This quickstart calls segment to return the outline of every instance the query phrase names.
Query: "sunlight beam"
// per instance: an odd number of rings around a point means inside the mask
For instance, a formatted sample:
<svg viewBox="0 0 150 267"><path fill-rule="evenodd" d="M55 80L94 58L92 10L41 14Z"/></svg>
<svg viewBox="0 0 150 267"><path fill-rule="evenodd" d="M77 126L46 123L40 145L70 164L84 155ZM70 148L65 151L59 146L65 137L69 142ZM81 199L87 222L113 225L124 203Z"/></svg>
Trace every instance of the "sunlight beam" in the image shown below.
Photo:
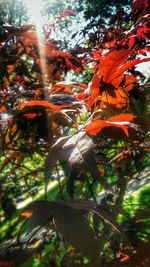
<svg viewBox="0 0 150 267"><path fill-rule="evenodd" d="M41 13L43 6L42 0L26 0L26 4L28 12L30 22L36 26L36 28L37 32L41 32L42 30L42 25L43 23Z"/></svg>
<svg viewBox="0 0 150 267"><path fill-rule="evenodd" d="M41 14L43 6L43 1L41 0L35 0L29 1L31 0L26 0L27 7L29 16L30 16L29 22L35 26L36 33L38 42L39 58L41 63L41 69L42 81L44 88L44 97L46 101L48 98L48 85L47 87L48 79L47 66L46 61L45 42L45 40L43 32L43 28L44 22L42 18L42 14ZM47 129L49 129L49 119L47 115ZM45 185L45 198L47 193L47 188Z"/></svg>
<svg viewBox="0 0 150 267"><path fill-rule="evenodd" d="M35 27L36 32L37 36L39 52L41 61L41 68L43 77L43 81L44 85L46 81L45 77L46 75L46 71L45 67L46 65L44 61L45 57L44 45L45 45L44 43L43 28L42 29L43 23L42 14L41 14L43 6L43 1L41 0L35 0L29 1L31 0L26 0L27 10L28 8L28 13L30 17L30 21Z"/></svg>

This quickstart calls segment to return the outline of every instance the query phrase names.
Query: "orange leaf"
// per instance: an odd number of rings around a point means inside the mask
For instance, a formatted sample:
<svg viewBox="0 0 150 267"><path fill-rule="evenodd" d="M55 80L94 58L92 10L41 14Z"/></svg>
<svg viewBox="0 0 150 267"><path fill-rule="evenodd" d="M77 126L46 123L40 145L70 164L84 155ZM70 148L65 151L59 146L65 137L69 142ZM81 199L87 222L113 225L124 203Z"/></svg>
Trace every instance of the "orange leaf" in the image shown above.
<svg viewBox="0 0 150 267"><path fill-rule="evenodd" d="M146 58L142 59L138 58L139 59L134 59L129 61L125 63L121 66L119 67L117 71L116 71L112 77L112 79L115 77L120 75L126 71L130 69L136 65L137 65L144 62L150 61L150 58Z"/></svg>
<svg viewBox="0 0 150 267"><path fill-rule="evenodd" d="M112 77L116 71L128 58L130 54L130 51L126 50L122 50L118 51L114 51L110 52L103 56L103 58L100 63L100 73L103 78L103 81L107 81L107 82L112 80Z"/></svg>
<svg viewBox="0 0 150 267"><path fill-rule="evenodd" d="M32 216L32 212L30 211L23 211L21 214L22 217L24 217L28 218Z"/></svg>
<svg viewBox="0 0 150 267"><path fill-rule="evenodd" d="M107 120L100 120L99 118L95 118L85 127L85 131L92 135L95 135L101 132L107 128L111 129L112 130L110 132L105 132L106 135L111 135L111 132L112 131L114 135L115 131L119 130L118 134L120 134L120 129L123 134L123 137L129 137L129 127L136 128L138 126L132 123L130 123L134 120L135 116L131 114L121 114L110 118ZM117 135L117 132L116 133Z"/></svg>
<svg viewBox="0 0 150 267"><path fill-rule="evenodd" d="M56 106L51 103L50 103L47 101L38 100L34 100L32 101L26 101L23 103L21 105L19 110L24 112L25 113L29 113L30 115L29 117L31 118L31 114L34 114L35 116L35 112L37 115L41 115L40 114L39 112L43 110L43 109L46 110L56 112L58 112L71 106L67 105L64 105ZM24 114L22 115L26 116ZM37 113L38 111L38 114Z"/></svg>
<svg viewBox="0 0 150 267"><path fill-rule="evenodd" d="M124 257L120 259L120 262L125 262L125 261L129 260L129 256L127 255L124 256Z"/></svg>
<svg viewBox="0 0 150 267"><path fill-rule="evenodd" d="M108 119L108 121L113 122L117 122L115 121L120 122L131 122L137 117L135 115L131 114L121 114L114 116Z"/></svg>
<svg viewBox="0 0 150 267"><path fill-rule="evenodd" d="M1 111L6 113L8 111L6 107L3 105L0 109Z"/></svg>
<svg viewBox="0 0 150 267"><path fill-rule="evenodd" d="M55 111L56 109L56 107L52 104L46 101L34 100L32 101L25 101L25 102L21 104L20 109L21 110L22 110L29 107L29 108L32 107L30 108L35 107L42 107Z"/></svg>
<svg viewBox="0 0 150 267"><path fill-rule="evenodd" d="M39 114L34 113L30 113L22 115L28 119L33 119L38 116L39 116Z"/></svg>
<svg viewBox="0 0 150 267"><path fill-rule="evenodd" d="M96 107L102 108L108 104L114 105L118 108L123 108L121 107L126 106L129 101L128 92L133 89L134 85L137 81L137 77L133 75L125 73L136 65L150 60L150 58L146 58L142 59L138 58L132 60L128 59L132 51L123 49L118 51L112 51L102 55L98 53L94 55L96 60L100 60L100 63L96 65L97 72L95 76L93 77L91 85L91 95L87 102L90 107L95 103Z"/></svg>

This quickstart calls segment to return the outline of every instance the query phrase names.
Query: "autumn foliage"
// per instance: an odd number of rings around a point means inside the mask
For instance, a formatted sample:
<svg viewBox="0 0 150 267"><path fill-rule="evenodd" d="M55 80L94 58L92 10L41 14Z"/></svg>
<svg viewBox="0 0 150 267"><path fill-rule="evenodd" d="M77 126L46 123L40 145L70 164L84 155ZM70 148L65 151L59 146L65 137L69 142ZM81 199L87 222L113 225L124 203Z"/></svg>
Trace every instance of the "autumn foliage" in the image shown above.
<svg viewBox="0 0 150 267"><path fill-rule="evenodd" d="M125 234L125 230L117 223L118 214L122 214L122 202L128 183L132 179L134 174L140 171L139 165L142 164L144 155L148 152L148 132L150 127L149 112L149 95L148 88L149 84L141 70L137 69L138 64L149 61L150 19L150 9L149 2L135 0L129 14L121 10L111 18L107 24L101 20L97 21L96 30L88 35L87 29L83 29L83 34L87 39L84 45L70 51L62 51L57 43L51 38L51 34L54 29L55 25L47 26L43 29L43 37L39 39L38 33L33 25L26 25L19 27L8 25L2 25L0 29L0 121L1 130L0 143L2 152L1 179L5 180L9 176L24 168L24 159L27 157L31 158L36 153L43 157L45 161L44 171L45 175L45 193L47 197L47 185L51 179L51 175L58 161L67 174L65 185L67 189L68 197L73 200L76 188L76 181L80 183L81 188L90 180L89 188L94 201L88 201L80 200L64 202L35 202L20 216L29 220L30 226L26 234L26 239L29 245L31 241L29 233L36 227L47 224L53 218L58 232L62 235L64 240L70 242L78 249L88 256L93 262L92 266L129 266L139 266L138 258L145 267L150 265L150 259L140 249L143 243L146 251L149 245L148 238L145 242L141 241L135 247ZM97 205L96 200L93 195L92 186L98 184L107 192L116 193L115 206ZM89 227L89 222L86 218L89 213L96 217L104 224L103 229L107 225L109 229L108 233L110 242L106 249L104 244L99 246L102 237L97 234L94 228ZM29 257L38 250L36 248L27 247L14 252L6 250L2 256L2 260L9 259L17 264ZM109 167L112 173L117 172L118 177L116 182L117 192L115 192L113 185L107 178ZM69 15L75 15L75 11L67 10L56 17L56 23ZM88 68L92 78L89 82L82 78L82 74ZM70 77L81 77L75 82L67 81L67 73L71 73ZM107 249L111 249L112 257L107 261ZM140 219L134 219L135 228L142 218L142 214ZM24 176L30 175L29 170L24 170ZM114 150L112 156L107 152L110 148ZM12 162L12 168L7 170L7 165ZM38 170L34 170L34 175L38 175ZM6 169L5 176L2 171ZM43 243L37 248L41 249ZM86 118L82 115L86 113ZM120 238L120 244L117 243ZM90 247L86 246L87 242Z"/></svg>

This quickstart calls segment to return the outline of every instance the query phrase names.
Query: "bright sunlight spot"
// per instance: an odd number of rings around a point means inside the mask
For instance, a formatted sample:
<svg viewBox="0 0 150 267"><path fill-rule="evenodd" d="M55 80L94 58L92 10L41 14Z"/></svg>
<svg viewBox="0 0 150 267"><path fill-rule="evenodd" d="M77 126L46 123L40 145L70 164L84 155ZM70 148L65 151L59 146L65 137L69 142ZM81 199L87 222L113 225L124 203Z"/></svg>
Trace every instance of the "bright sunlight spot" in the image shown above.
<svg viewBox="0 0 150 267"><path fill-rule="evenodd" d="M26 0L27 10L28 8L28 14L30 18L29 20L31 24L35 25L36 28L37 38L39 42L39 48L40 57L44 59L44 53L45 55L44 49L40 44L41 43L43 42L42 27L42 26L44 23L42 19L41 13L42 11L43 5L43 1L41 0L35 0L29 1L31 0ZM41 62L41 67L43 79L44 82L45 80L45 76L46 72L45 65L44 61ZM46 99L46 96L45 97Z"/></svg>
<svg viewBox="0 0 150 267"><path fill-rule="evenodd" d="M29 18L32 24L36 24L35 25L38 32L41 32L42 28L43 21L42 20L41 13L43 5L42 0L26 0L27 9L28 9Z"/></svg>

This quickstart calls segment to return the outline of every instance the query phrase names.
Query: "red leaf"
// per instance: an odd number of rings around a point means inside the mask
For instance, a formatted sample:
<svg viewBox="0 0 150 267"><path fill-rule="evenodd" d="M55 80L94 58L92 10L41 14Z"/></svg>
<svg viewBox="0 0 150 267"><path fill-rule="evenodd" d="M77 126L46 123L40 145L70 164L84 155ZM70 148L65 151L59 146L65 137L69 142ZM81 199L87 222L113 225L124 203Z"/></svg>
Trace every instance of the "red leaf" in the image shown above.
<svg viewBox="0 0 150 267"><path fill-rule="evenodd" d="M150 29L148 28L143 28L141 27L137 29L137 37L140 39L141 38L145 39L150 32Z"/></svg>
<svg viewBox="0 0 150 267"><path fill-rule="evenodd" d="M135 42L135 37L132 36L129 40L129 47L130 49L134 46Z"/></svg>
<svg viewBox="0 0 150 267"><path fill-rule="evenodd" d="M53 85L53 87L49 90L50 94L51 92L55 93L60 91L70 93L72 93L73 95L74 91L69 89L70 88L83 88L80 90L87 89L87 85L82 83L69 82L61 81L63 82L59 82Z"/></svg>
<svg viewBox="0 0 150 267"><path fill-rule="evenodd" d="M79 92L81 93L77 93L75 96L75 98L79 100L83 100L88 97L88 93L84 92Z"/></svg>
<svg viewBox="0 0 150 267"><path fill-rule="evenodd" d="M111 81L113 76L115 77L116 70L119 69L122 65L128 58L131 52L128 50L121 50L119 51L113 51L104 55L102 60L101 60L99 68L100 68L100 73L103 78L104 83L105 82L109 82Z"/></svg>
<svg viewBox="0 0 150 267"><path fill-rule="evenodd" d="M55 111L57 108L52 104L46 101L34 100L32 101L25 101L25 102L21 104L20 109L21 110L22 110L29 107L29 108L32 107L30 108L35 107L43 107L47 109L49 109Z"/></svg>
<svg viewBox="0 0 150 267"><path fill-rule="evenodd" d="M140 17L141 13L143 16L146 12L147 13L149 5L149 2L146 0L135 0L132 6L131 15L133 20L136 21L137 17Z"/></svg>
<svg viewBox="0 0 150 267"><path fill-rule="evenodd" d="M66 10L62 12L62 14L61 12L57 18L59 20L60 20L65 17L69 15L76 15L76 12L72 10Z"/></svg>
<svg viewBox="0 0 150 267"><path fill-rule="evenodd" d="M138 58L137 59L129 60L129 57L131 53L131 50L121 50L117 51L112 51L107 53L102 56L100 53L94 54L95 58L101 62L95 66L98 71L93 78L91 86L91 95L88 100L88 105L91 106L95 103L97 107L97 101L99 104L99 108L103 108L107 104L115 105L118 109L124 106L128 103L128 96L127 92L133 89L133 87L137 80L136 76L125 73L136 65L140 63L146 62L150 60L150 58L146 58L142 59Z"/></svg>
<svg viewBox="0 0 150 267"><path fill-rule="evenodd" d="M37 33L34 31L30 31L32 32L24 32L21 34L21 38L22 37L26 39L33 40L31 41L37 40Z"/></svg>
<svg viewBox="0 0 150 267"><path fill-rule="evenodd" d="M19 111L22 113L22 111L24 112L23 116L25 116L25 113L28 113L29 116L26 116L29 118L30 116L30 119L32 114L34 118L36 112L38 112L37 115L40 115L40 113L38 113L44 109L49 111L58 112L64 109L69 108L71 107L68 105L54 105L51 103L47 101L35 100L32 101L25 101L25 102L21 104ZM33 111L33 115L32 113Z"/></svg>
<svg viewBox="0 0 150 267"><path fill-rule="evenodd" d="M139 59L134 59L127 62L122 65L120 68L120 65L117 71L116 69L116 73L112 76L113 80L115 76L116 77L120 75L126 71L130 69L136 65L137 65L144 62L150 61L150 58L146 58L142 59L138 58Z"/></svg>
<svg viewBox="0 0 150 267"><path fill-rule="evenodd" d="M4 106L0 107L0 111L4 112L4 113L8 112L7 108L3 105Z"/></svg>
<svg viewBox="0 0 150 267"><path fill-rule="evenodd" d="M38 116L39 116L39 114L33 113L30 114L30 113L22 115L28 119L33 119Z"/></svg>
<svg viewBox="0 0 150 267"><path fill-rule="evenodd" d="M120 262L124 262L129 260L129 256L128 255L124 255L124 257L120 259Z"/></svg>
<svg viewBox="0 0 150 267"><path fill-rule="evenodd" d="M32 32L24 32L17 37L17 38L24 47L31 47L35 45L36 46L38 46L39 41L38 43L37 33L34 31L30 31Z"/></svg>
<svg viewBox="0 0 150 267"><path fill-rule="evenodd" d="M133 122L133 120L137 117L132 114L119 114L121 115L114 116L107 120L110 122L117 122L115 121L120 122L126 122L124 121L129 122Z"/></svg>
<svg viewBox="0 0 150 267"><path fill-rule="evenodd" d="M95 135L101 132L103 131L101 130L106 130L106 128L110 128L111 127L112 131L114 128L113 134L116 130L120 129L123 134L123 137L129 137L129 127L137 129L137 125L132 123L131 122L137 117L131 114L121 114L110 118L109 119L104 121L105 120L100 120L98 117L93 119L85 128L85 131L92 135ZM109 136L109 132L105 132L107 136L108 134ZM120 130L119 133L120 135Z"/></svg>
<svg viewBox="0 0 150 267"><path fill-rule="evenodd" d="M14 37L14 36L18 37L20 36L32 28L32 25L24 25L20 27L17 27L9 25L3 25L3 28L7 30L9 32L4 35L4 38L1 39L1 41L5 41L10 39Z"/></svg>

